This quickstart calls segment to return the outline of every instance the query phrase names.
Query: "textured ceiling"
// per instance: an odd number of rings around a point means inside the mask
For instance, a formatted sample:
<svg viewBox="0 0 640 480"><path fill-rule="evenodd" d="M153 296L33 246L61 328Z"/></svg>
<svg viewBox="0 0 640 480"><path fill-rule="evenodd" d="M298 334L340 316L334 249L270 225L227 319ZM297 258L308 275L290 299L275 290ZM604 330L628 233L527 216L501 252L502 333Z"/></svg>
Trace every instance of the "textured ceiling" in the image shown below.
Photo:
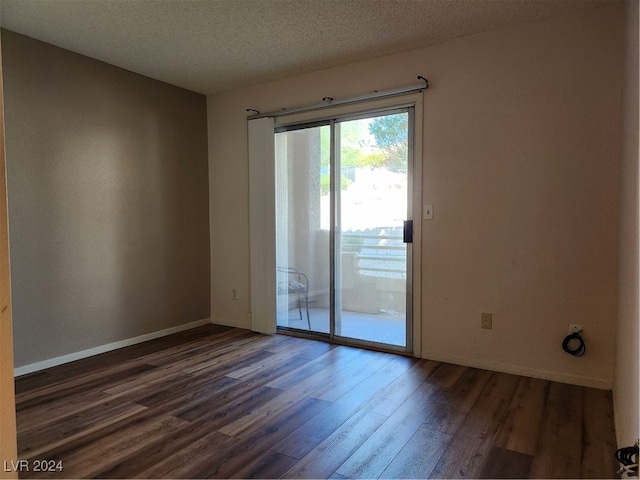
<svg viewBox="0 0 640 480"><path fill-rule="evenodd" d="M613 0L0 0L2 27L147 76L205 94L267 81L441 42L458 37L507 27L513 25L596 7Z"/></svg>

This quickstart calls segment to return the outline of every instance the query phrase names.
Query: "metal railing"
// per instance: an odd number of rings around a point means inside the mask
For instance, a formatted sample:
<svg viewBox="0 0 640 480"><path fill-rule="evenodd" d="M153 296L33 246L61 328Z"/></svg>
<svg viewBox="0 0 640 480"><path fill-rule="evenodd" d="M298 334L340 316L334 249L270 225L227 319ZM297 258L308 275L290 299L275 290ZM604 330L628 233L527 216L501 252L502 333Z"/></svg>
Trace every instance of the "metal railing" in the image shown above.
<svg viewBox="0 0 640 480"><path fill-rule="evenodd" d="M357 261L358 271L361 275L386 278L406 279L406 246L403 242L403 237L401 229L397 234L393 232L389 234L359 233L342 233L342 253L352 252L357 253Z"/></svg>

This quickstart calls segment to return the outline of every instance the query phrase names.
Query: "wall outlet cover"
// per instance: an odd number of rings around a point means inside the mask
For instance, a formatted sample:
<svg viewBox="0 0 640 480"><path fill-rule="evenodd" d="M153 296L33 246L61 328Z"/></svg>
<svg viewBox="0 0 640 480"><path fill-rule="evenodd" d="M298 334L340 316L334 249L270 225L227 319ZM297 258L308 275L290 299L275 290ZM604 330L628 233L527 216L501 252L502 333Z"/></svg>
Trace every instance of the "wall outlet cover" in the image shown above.
<svg viewBox="0 0 640 480"><path fill-rule="evenodd" d="M582 332L582 325L570 324L569 329L569 334L579 333Z"/></svg>
<svg viewBox="0 0 640 480"><path fill-rule="evenodd" d="M481 328L486 329L492 329L492 313L482 313L481 316Z"/></svg>

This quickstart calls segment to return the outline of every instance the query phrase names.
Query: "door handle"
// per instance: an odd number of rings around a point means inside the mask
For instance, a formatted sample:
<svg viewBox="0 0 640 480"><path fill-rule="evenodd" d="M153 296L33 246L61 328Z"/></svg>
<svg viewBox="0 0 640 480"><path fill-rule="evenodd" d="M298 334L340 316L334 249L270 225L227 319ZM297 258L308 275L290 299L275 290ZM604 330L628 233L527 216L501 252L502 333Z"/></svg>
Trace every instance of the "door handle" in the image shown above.
<svg viewBox="0 0 640 480"><path fill-rule="evenodd" d="M411 220L405 220L404 222L403 235L403 242L406 243L413 243L413 221Z"/></svg>

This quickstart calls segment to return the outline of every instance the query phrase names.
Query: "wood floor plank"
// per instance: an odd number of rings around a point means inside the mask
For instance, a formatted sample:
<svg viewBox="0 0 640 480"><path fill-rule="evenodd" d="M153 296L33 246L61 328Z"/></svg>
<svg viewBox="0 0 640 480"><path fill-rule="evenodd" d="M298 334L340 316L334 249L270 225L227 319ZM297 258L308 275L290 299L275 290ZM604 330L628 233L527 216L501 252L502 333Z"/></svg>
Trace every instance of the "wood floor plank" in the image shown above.
<svg viewBox="0 0 640 480"><path fill-rule="evenodd" d="M295 430L300 426L330 405L328 402L308 397L281 414L272 418L259 429L237 443L234 448L233 455L229 457L216 473L218 477L227 478L249 476L247 469L250 465L254 465L255 459L270 451L272 446ZM281 475L293 465L289 465L279 474ZM282 454L282 459L292 458ZM270 455L275 454L280 452L271 452Z"/></svg>
<svg viewBox="0 0 640 480"><path fill-rule="evenodd" d="M444 363L441 363L435 371L428 377L428 381L446 388L449 388L454 385L467 368L463 366Z"/></svg>
<svg viewBox="0 0 640 480"><path fill-rule="evenodd" d="M125 458L132 458L148 444L170 438L174 430L183 426L185 422L170 416L164 416L149 421L134 425L121 435L117 437L109 436L103 438L99 441L81 448L69 453L62 459L64 468L63 473L65 478L99 478L102 471L108 469ZM51 478L47 475L35 474L36 477Z"/></svg>
<svg viewBox="0 0 640 480"><path fill-rule="evenodd" d="M603 473L608 473L605 478L617 478L616 471L619 467L613 453L617 448L614 428L612 392L591 388L583 388L583 433L582 437L583 441L582 456L580 471L580 478L603 478Z"/></svg>
<svg viewBox="0 0 640 480"><path fill-rule="evenodd" d="M51 478L268 478L278 477L366 478L573 477L610 477L615 466L611 393L533 379L280 335L264 335L228 327L208 325L17 378L19 458L63 460L64 472L51 472Z"/></svg>
<svg viewBox="0 0 640 480"><path fill-rule="evenodd" d="M48 394L41 389L61 388L64 389L66 385L65 382L73 381L77 381L85 375L90 375L95 376L97 373L114 368L120 369L125 368L131 368L131 363L124 361L110 361L114 351L102 354L53 367L46 370L21 376L16 379L16 396L18 400L27 400L40 394ZM129 347L128 351L130 356L135 354ZM138 363L145 363L140 361L138 356Z"/></svg>
<svg viewBox="0 0 640 480"><path fill-rule="evenodd" d="M19 377L15 385L19 394L30 392L37 390L41 387L49 388L53 385L67 387L66 381L81 379L85 375L95 375L116 368L128 368L137 364L151 364L146 360L146 355L153 355L181 344L187 339L200 336L204 338L222 331L228 331L231 335L234 331L245 332L247 330L235 329L211 324L190 330L188 335L182 332L119 349L50 368L45 371L37 372Z"/></svg>
<svg viewBox="0 0 640 480"><path fill-rule="evenodd" d="M227 435L237 437L245 437L261 427L266 418L279 415L301 401L308 396L304 391L296 390L289 390L287 391L280 391L280 395L274 395L273 400L268 400L261 405L240 415L233 421L221 427L220 431ZM276 389L271 389L273 391L279 391Z"/></svg>
<svg viewBox="0 0 640 480"><path fill-rule="evenodd" d="M364 406L381 390L391 382L389 378L375 373L357 389L353 389L342 397L334 402L318 414L273 447L274 450L295 458L301 458L307 454L323 441Z"/></svg>
<svg viewBox="0 0 640 480"><path fill-rule="evenodd" d="M298 337L273 334L260 334L256 340L258 343L260 349L267 350L273 353L285 353L298 348L303 348L306 344L306 339L300 338Z"/></svg>
<svg viewBox="0 0 640 480"><path fill-rule="evenodd" d="M583 388L578 386L556 383L552 382L549 387L540 435L531 469L531 475L536 478L579 478L581 468L582 432Z"/></svg>
<svg viewBox="0 0 640 480"><path fill-rule="evenodd" d="M212 434L210 427L205 423L188 423L180 428L173 429L171 436L167 438L162 438L159 442L150 443L133 456L120 458L109 466L100 472L100 478L122 479L127 478L144 478L154 471L159 477L164 467L168 470L176 467L178 462L173 457L176 452L191 448L195 443ZM215 432L215 438L224 445L234 444L236 440Z"/></svg>
<svg viewBox="0 0 640 480"><path fill-rule="evenodd" d="M76 394L71 393L68 395L50 399L52 400L46 402L46 408L43 408L43 404L39 403L28 408L22 408L16 411L17 422L21 425L20 432L25 433L34 430L39 430L47 425L58 421L68 415L77 414L85 410L93 408L98 404L112 398L108 395L99 391L84 391Z"/></svg>
<svg viewBox="0 0 640 480"><path fill-rule="evenodd" d="M186 366L191 365L195 365L215 352L220 351L219 347L226 348L240 347L245 344L255 340L255 336L250 332L245 330L235 329L237 330L226 331L200 338L195 338L187 342L175 345L171 347L145 355L144 358L145 363L161 367L178 363Z"/></svg>
<svg viewBox="0 0 640 480"><path fill-rule="evenodd" d="M438 431L431 430L423 426L421 426L395 457L379 477L383 479L409 479L428 478L435 466L444 454L452 438L451 435Z"/></svg>
<svg viewBox="0 0 640 480"><path fill-rule="evenodd" d="M323 355L329 351L338 347L337 345L332 344L320 341L307 340L296 349L296 356L310 360L317 358Z"/></svg>
<svg viewBox="0 0 640 480"><path fill-rule="evenodd" d="M282 394L282 391L268 387L248 388L243 389L239 388L228 389L223 392L187 409L182 410L176 413L176 417L189 421L205 421L210 424L212 428L224 427L238 418L244 415L249 411Z"/></svg>
<svg viewBox="0 0 640 480"><path fill-rule="evenodd" d="M512 401L506 421L501 427L496 442L496 446L512 451L532 456L535 452L543 418L544 408L548 392L549 382L545 380L522 377Z"/></svg>
<svg viewBox="0 0 640 480"><path fill-rule="evenodd" d="M392 355L378 354L363 350L361 357L354 361L347 367L340 368L336 375L332 379L321 388L312 393L314 397L322 400L331 401L336 400L354 388L374 373L389 363L393 357Z"/></svg>
<svg viewBox="0 0 640 480"><path fill-rule="evenodd" d="M478 477L494 443L497 432L506 415L519 380L517 376L501 373L493 373L490 380L456 432L444 455L431 472L430 478L474 478Z"/></svg>
<svg viewBox="0 0 640 480"><path fill-rule="evenodd" d="M425 427L453 435L457 432L478 399L482 394L493 373L485 370L468 368L463 373L449 389L442 388L438 383L433 386L436 387L432 400L436 402L424 423Z"/></svg>
<svg viewBox="0 0 640 480"><path fill-rule="evenodd" d="M337 473L333 473L330 477L328 477L329 479L336 480L347 480L349 477L344 476Z"/></svg>
<svg viewBox="0 0 640 480"><path fill-rule="evenodd" d="M529 478L532 461L532 456L494 446L489 454L481 472L478 478L487 479L512 479Z"/></svg>
<svg viewBox="0 0 640 480"><path fill-rule="evenodd" d="M112 396L117 396L121 394L133 392L149 388L154 388L155 384L165 382L175 377L184 377L182 370L181 365L177 364L172 366L156 367L137 376L119 382L115 385L100 390Z"/></svg>
<svg viewBox="0 0 640 480"><path fill-rule="evenodd" d="M147 392L136 392L136 396L129 400L148 407L161 407L168 411L174 412L173 407L177 405L182 408L201 402L224 390L232 388L241 384L238 380L224 376L211 378L204 376L190 376L176 380L164 388L159 388L155 391Z"/></svg>
<svg viewBox="0 0 640 480"><path fill-rule="evenodd" d="M273 354L258 361L230 371L227 375L234 378L244 380L249 377L253 376L257 373L279 367L283 365L301 365L307 363L308 359L296 358L295 351L289 350L284 353L277 355L270 350L265 350Z"/></svg>
<svg viewBox="0 0 640 480"><path fill-rule="evenodd" d="M229 348L224 348L214 354L210 355L207 360L198 363L183 369L184 373L196 375L216 375L220 376L254 362L266 357L274 355L273 353L268 351L249 347L245 349L236 346Z"/></svg>
<svg viewBox="0 0 640 480"><path fill-rule="evenodd" d="M315 448L311 451L282 476L282 478L327 478L336 471L340 466L384 421L386 417L361 410L341 426Z"/></svg>
<svg viewBox="0 0 640 480"><path fill-rule="evenodd" d="M100 392L105 394L109 398L113 400L117 399L121 402L133 402L137 403L139 399L147 397L163 391L177 389L181 385L195 378L176 369L171 369L159 366L158 371L159 375L147 376L142 377L137 384L133 383L125 382L127 388L108 390L114 393Z"/></svg>
<svg viewBox="0 0 640 480"><path fill-rule="evenodd" d="M376 478L380 476L406 444L410 440L429 414L432 405L429 400L431 393L429 385L423 385L419 392L409 398L390 416L384 422L338 469L337 473L353 478Z"/></svg>
<svg viewBox="0 0 640 480"><path fill-rule="evenodd" d="M263 348L273 352L271 353L286 354L293 351L296 356L301 352L307 349L311 346L311 343L322 343L324 342L310 341L306 339L293 336L281 335L270 335L266 337L270 339L269 346L265 345ZM331 348L324 348L325 352Z"/></svg>
<svg viewBox="0 0 640 480"><path fill-rule="evenodd" d="M411 367L390 384L365 406L366 410L383 415L389 416L413 394L418 388L441 363L427 360L420 360Z"/></svg>
<svg viewBox="0 0 640 480"><path fill-rule="evenodd" d="M57 380L52 375L50 371L52 369L47 369L16 377L15 386L16 397L26 392L40 388L46 385L50 385Z"/></svg>
<svg viewBox="0 0 640 480"><path fill-rule="evenodd" d="M226 425L219 430L229 436L245 436L258 427L264 418L276 415L284 411L308 396L312 396L318 391L330 384L338 377L340 377L342 368L338 368L333 364L285 391L282 395L272 401L268 401L257 409L248 412L236 421ZM390 380L388 376L383 376L382 381L386 383ZM350 356L351 360L350 364L356 361ZM365 363L359 363L364 369ZM360 358L369 358L365 356ZM363 352L355 352L362 354Z"/></svg>
<svg viewBox="0 0 640 480"><path fill-rule="evenodd" d="M298 460L282 454L278 452L268 451L267 453L256 457L233 475L227 478L237 478L241 479L250 478L260 478L264 479L279 478L294 466Z"/></svg>
<svg viewBox="0 0 640 480"><path fill-rule="evenodd" d="M379 373L392 375L394 378L398 378L404 373L409 370L419 362L419 359L403 355L392 354L390 353L386 355L391 359L382 369L378 370Z"/></svg>
<svg viewBox="0 0 640 480"><path fill-rule="evenodd" d="M39 457L42 453L55 447L83 437L90 433L126 418L130 418L143 411L147 408L138 404L118 403L113 404L107 401L100 406L92 410L88 410L76 415L68 415L57 422L49 424L41 429L24 432L20 430L18 434L18 446L21 458L34 459Z"/></svg>
<svg viewBox="0 0 640 480"><path fill-rule="evenodd" d="M256 385L264 385L275 379L278 379L287 374L307 364L311 361L302 357L292 356L294 357L286 356L281 357L278 355L274 355L275 358L269 359L265 362L261 363L261 368L246 370L242 369L245 373L238 378L235 371L227 375L236 378L246 383Z"/></svg>
<svg viewBox="0 0 640 480"><path fill-rule="evenodd" d="M66 459L77 451L91 445L97 445L109 439L117 439L122 436L126 437L128 432L142 425L167 416L172 412L198 402L201 396L191 392L184 395L172 398L168 403L172 406L165 409L165 405L155 406L142 410L139 414L119 419L114 419L114 423L110 423L87 431L82 435L57 445L51 445L51 448L42 453L41 458ZM190 437L192 432L198 432L198 440L212 431L209 424L190 423L180 420L185 426L179 431L174 431L172 437L185 436ZM220 437L225 439L225 445L229 443L229 437L222 435ZM126 457L118 459L119 463L126 462ZM227 379L235 383L235 379ZM191 441L186 448L190 448ZM117 462L113 468L117 468ZM143 475L136 475L136 478ZM67 478L65 475L60 478Z"/></svg>
<svg viewBox="0 0 640 480"><path fill-rule="evenodd" d="M352 358L357 358L360 352L356 348L340 346L331 350L307 363L298 367L287 374L266 384L266 386L287 390L293 387L298 387L300 383L314 377L317 374L322 371L326 373L328 368L345 363L350 364Z"/></svg>
<svg viewBox="0 0 640 480"><path fill-rule="evenodd" d="M119 432L127 430L131 425L148 421L156 417L186 409L198 404L223 390L233 389L233 383L237 384L237 380L228 378L215 379L203 390L186 391L179 395L170 397L160 404L152 405L148 408L144 408L139 414L129 417L113 418L113 423L98 425L73 438L68 438L66 442L62 444L50 445L51 449L47 450L47 454L62 457L81 446L83 440L87 443L98 442L104 437L111 435L118 435Z"/></svg>
<svg viewBox="0 0 640 480"><path fill-rule="evenodd" d="M35 406L44 399L48 402L71 395L76 395L82 392L93 390L104 390L115 384L132 379L138 378L147 372L155 370L157 367L133 361L132 363L117 364L101 368L92 373L87 373L79 377L72 377L43 386L39 388L27 391L21 394L16 400L16 406L17 410L25 409Z"/></svg>
<svg viewBox="0 0 640 480"><path fill-rule="evenodd" d="M187 446L174 452L151 467L139 473L138 478L161 478L180 479L215 478L214 473L224 461L225 456L231 453L238 440L214 431L197 439Z"/></svg>

